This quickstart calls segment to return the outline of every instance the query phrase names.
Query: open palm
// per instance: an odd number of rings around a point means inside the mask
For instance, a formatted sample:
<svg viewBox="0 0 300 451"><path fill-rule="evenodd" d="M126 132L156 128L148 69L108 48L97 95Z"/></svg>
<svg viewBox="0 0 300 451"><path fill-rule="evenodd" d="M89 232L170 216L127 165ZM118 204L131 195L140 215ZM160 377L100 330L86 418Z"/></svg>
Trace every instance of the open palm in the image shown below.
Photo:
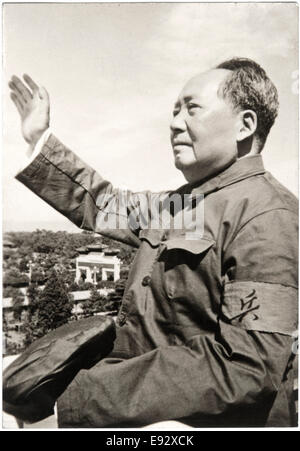
<svg viewBox="0 0 300 451"><path fill-rule="evenodd" d="M28 75L24 75L23 77L28 86L28 87L17 77L14 75L9 83L9 86L11 90L11 98L16 106L21 118L22 132L24 139L31 145L35 145L42 134L49 126L49 121L50 107L49 96L45 88L38 86Z"/></svg>

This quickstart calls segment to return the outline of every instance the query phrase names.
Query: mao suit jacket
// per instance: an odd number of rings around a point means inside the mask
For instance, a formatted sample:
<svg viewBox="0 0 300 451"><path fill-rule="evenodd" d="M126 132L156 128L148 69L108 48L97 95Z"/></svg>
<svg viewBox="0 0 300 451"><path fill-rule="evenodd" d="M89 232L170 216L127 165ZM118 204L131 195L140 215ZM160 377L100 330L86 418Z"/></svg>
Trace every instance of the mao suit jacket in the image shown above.
<svg viewBox="0 0 300 451"><path fill-rule="evenodd" d="M196 427L236 427L291 426L295 424L295 410L293 397L293 366L297 325L297 199L265 170L260 155L242 158L220 173L198 185L186 185L173 192L160 193L159 204L166 206L164 219L170 217L171 221L158 221L155 227L150 227L144 216L155 216L149 206L155 197L150 192L134 193L117 190L57 139L54 135L50 136L37 157L16 178L82 229L94 231L138 248L129 276L117 322L117 337L113 352L89 370L80 371L58 401L58 418L60 427L74 428L123 427L137 427L159 421L176 419ZM179 213L170 207L170 196L191 200L186 209L199 214L203 220L200 226L201 233L191 234L189 221L181 226L174 226L174 217Z"/></svg>

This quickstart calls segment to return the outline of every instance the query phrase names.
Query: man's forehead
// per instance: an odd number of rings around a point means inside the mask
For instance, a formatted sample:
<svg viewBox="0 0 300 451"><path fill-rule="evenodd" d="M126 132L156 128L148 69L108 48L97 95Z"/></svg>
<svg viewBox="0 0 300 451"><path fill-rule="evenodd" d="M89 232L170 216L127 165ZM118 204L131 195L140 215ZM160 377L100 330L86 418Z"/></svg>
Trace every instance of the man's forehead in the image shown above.
<svg viewBox="0 0 300 451"><path fill-rule="evenodd" d="M216 95L219 87L221 83L228 75L230 71L223 69L213 69L208 71L200 73L195 76L188 81L183 88L179 96L178 100L183 101L187 100L191 97L206 97L210 95Z"/></svg>

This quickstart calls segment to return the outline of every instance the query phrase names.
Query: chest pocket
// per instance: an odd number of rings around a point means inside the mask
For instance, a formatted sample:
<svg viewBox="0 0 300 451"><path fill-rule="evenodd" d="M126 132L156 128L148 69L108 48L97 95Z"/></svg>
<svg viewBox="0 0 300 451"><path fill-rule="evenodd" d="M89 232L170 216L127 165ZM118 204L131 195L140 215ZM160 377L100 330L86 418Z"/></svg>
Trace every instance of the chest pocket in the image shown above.
<svg viewBox="0 0 300 451"><path fill-rule="evenodd" d="M168 240L164 242L164 247L160 255L159 260L160 264L163 265L163 286L168 297L172 299L181 298L190 298L199 295L199 290L201 290L201 279L205 278L205 274L209 269L210 265L208 255L210 250L215 244L214 240L207 239L187 240L183 237Z"/></svg>

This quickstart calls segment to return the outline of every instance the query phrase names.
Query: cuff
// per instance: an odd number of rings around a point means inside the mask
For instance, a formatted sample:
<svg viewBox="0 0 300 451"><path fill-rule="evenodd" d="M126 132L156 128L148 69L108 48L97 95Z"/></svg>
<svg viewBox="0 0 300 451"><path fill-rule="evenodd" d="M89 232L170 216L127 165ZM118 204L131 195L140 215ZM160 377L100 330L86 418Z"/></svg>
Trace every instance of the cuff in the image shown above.
<svg viewBox="0 0 300 451"><path fill-rule="evenodd" d="M31 155L29 157L28 155L23 158L23 162L22 160L21 163L18 173L19 172L23 171L26 167L30 165L33 160L37 157L41 151L44 145L48 139L51 133L51 129L49 127L41 136L34 148L34 149Z"/></svg>

